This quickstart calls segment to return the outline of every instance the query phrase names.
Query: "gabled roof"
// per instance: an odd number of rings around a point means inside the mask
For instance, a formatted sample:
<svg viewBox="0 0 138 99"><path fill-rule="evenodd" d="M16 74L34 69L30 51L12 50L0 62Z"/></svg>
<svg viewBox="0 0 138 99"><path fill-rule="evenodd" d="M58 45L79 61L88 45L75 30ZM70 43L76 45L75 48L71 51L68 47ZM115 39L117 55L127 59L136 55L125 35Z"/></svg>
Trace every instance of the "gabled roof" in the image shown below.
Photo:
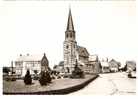
<svg viewBox="0 0 138 99"><path fill-rule="evenodd" d="M79 56L88 57L89 57L89 54L86 48L81 46L77 46L77 49Z"/></svg>
<svg viewBox="0 0 138 99"><path fill-rule="evenodd" d="M112 59L108 62L118 62L114 59Z"/></svg>
<svg viewBox="0 0 138 99"><path fill-rule="evenodd" d="M45 54L45 52L41 60L41 65L44 66L48 66L49 64L48 60Z"/></svg>

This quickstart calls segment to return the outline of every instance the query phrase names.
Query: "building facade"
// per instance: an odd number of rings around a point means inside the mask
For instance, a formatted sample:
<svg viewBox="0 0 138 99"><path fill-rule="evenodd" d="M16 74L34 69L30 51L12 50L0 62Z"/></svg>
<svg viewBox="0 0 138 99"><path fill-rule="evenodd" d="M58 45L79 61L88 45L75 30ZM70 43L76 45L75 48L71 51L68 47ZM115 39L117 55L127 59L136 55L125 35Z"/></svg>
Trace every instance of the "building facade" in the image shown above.
<svg viewBox="0 0 138 99"><path fill-rule="evenodd" d="M98 55L90 55L89 58L88 67L87 65L88 69L87 67L87 73L93 74L97 74L101 72L101 64L99 60Z"/></svg>
<svg viewBox="0 0 138 99"><path fill-rule="evenodd" d="M102 73L109 73L110 72L110 68L109 64L108 59L103 60L105 59L103 59L101 62L101 69Z"/></svg>
<svg viewBox="0 0 138 99"><path fill-rule="evenodd" d="M73 22L71 11L70 9L69 12L68 19L67 28L65 32L65 36L64 47L64 63L65 73L71 73L74 69L75 65L76 55L77 43L75 39L75 32Z"/></svg>
<svg viewBox="0 0 138 99"><path fill-rule="evenodd" d="M134 61L126 61L126 65L127 71L132 71L136 70L136 62Z"/></svg>
<svg viewBox="0 0 138 99"><path fill-rule="evenodd" d="M56 65L53 67L53 71L54 71L61 73L59 74L64 73L64 61L60 61L58 65Z"/></svg>
<svg viewBox="0 0 138 99"><path fill-rule="evenodd" d="M64 50L64 67L65 73L72 73L72 71L73 71L76 64L76 60L77 60L78 66L80 69L86 73L89 71L89 73L91 69L88 67L92 67L92 65L89 65L89 54L86 48L78 45L77 46L76 35L74 28L73 21L72 17L71 10L69 10L68 20L67 24L67 28L65 32ZM97 63L93 63L95 67L95 64L97 64Z"/></svg>
<svg viewBox="0 0 138 99"><path fill-rule="evenodd" d="M48 61L44 53L44 55L32 55L26 54L28 55L20 55L19 58L16 59L15 64L15 71L16 75L23 76L21 77L25 76L27 70L29 70L31 75L35 74L36 70L38 74L39 72L40 74L41 70L47 70L48 66Z"/></svg>
<svg viewBox="0 0 138 99"><path fill-rule="evenodd" d="M118 72L119 70L119 62L117 62L117 61L113 59L109 61L110 71L113 72Z"/></svg>
<svg viewBox="0 0 138 99"><path fill-rule="evenodd" d="M44 55L41 60L41 71L50 71L49 64L49 62L44 52Z"/></svg>

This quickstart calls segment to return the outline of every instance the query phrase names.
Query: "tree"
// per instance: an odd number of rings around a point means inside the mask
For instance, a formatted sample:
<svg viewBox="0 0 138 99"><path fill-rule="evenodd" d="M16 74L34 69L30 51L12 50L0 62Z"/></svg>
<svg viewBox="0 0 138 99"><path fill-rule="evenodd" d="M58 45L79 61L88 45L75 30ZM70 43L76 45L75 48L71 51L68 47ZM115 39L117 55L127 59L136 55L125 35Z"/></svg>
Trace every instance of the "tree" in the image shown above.
<svg viewBox="0 0 138 99"><path fill-rule="evenodd" d="M36 70L34 70L34 72L37 76L38 71Z"/></svg>
<svg viewBox="0 0 138 99"><path fill-rule="evenodd" d="M84 73L78 66L77 60L76 59L76 64L74 70L72 72L71 78L84 78Z"/></svg>
<svg viewBox="0 0 138 99"><path fill-rule="evenodd" d="M51 83L51 79L52 80L49 72L46 72L47 83Z"/></svg>
<svg viewBox="0 0 138 99"><path fill-rule="evenodd" d="M41 71L41 75L39 81L42 86L44 85L48 85L46 84L51 83L51 78L49 72Z"/></svg>
<svg viewBox="0 0 138 99"><path fill-rule="evenodd" d="M124 67L124 71L127 71L127 63Z"/></svg>
<svg viewBox="0 0 138 99"><path fill-rule="evenodd" d="M3 73L4 73L8 74L10 71L11 70L7 67L3 67Z"/></svg>
<svg viewBox="0 0 138 99"><path fill-rule="evenodd" d="M41 71L41 75L39 81L42 86L45 85L47 85L46 78L46 73L43 71Z"/></svg>
<svg viewBox="0 0 138 99"><path fill-rule="evenodd" d="M24 78L24 82L27 86L28 85L32 84L32 79L30 73L30 71L28 69Z"/></svg>

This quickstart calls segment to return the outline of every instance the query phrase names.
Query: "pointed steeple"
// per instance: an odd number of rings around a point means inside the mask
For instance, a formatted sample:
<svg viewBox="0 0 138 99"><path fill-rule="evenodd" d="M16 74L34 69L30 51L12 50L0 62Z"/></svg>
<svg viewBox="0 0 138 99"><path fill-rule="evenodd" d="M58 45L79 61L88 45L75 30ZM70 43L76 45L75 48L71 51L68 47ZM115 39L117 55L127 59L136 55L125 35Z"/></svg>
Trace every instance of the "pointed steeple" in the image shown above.
<svg viewBox="0 0 138 99"><path fill-rule="evenodd" d="M71 9L69 9L68 21L67 25L67 29L65 30L70 31L74 31L73 19L72 18Z"/></svg>

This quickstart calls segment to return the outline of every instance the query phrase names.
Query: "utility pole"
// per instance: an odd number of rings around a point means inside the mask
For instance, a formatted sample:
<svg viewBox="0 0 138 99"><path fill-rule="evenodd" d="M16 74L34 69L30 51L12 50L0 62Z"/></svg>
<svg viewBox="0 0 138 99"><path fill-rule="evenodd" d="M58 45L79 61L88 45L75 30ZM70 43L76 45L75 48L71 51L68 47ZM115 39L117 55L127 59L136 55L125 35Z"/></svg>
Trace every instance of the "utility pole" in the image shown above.
<svg viewBox="0 0 138 99"><path fill-rule="evenodd" d="M13 60L11 63L11 70L12 68L11 73L12 75L13 73Z"/></svg>

